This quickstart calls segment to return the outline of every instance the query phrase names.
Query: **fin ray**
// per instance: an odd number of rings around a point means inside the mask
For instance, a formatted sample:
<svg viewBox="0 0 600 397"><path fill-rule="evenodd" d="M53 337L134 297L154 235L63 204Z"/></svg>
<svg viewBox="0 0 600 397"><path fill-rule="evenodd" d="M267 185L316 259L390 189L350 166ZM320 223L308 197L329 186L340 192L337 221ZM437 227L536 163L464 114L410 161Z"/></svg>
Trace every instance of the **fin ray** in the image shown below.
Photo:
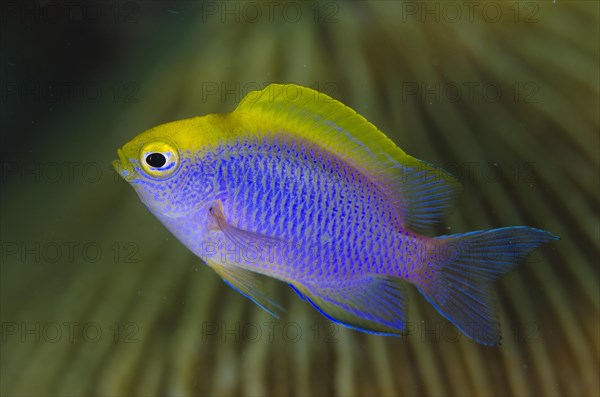
<svg viewBox="0 0 600 397"><path fill-rule="evenodd" d="M280 318L280 313L286 312L276 301L264 293L264 287L260 274L239 267L220 264L212 260L208 260L207 263L227 284L251 300L263 309L278 319Z"/></svg>
<svg viewBox="0 0 600 397"><path fill-rule="evenodd" d="M254 232L241 229L232 225L226 218L224 214L221 202L217 201L211 206L209 211L213 218L218 229L223 233L227 240L240 247L246 247L254 243L274 244L279 243L283 243L283 240L277 238Z"/></svg>
<svg viewBox="0 0 600 397"><path fill-rule="evenodd" d="M432 305L464 333L476 341L485 345L499 345L501 340L501 334L497 311L492 291L493 282L521 261L541 244L558 238L547 231L526 227L508 227L497 229L437 237L441 248L451 256L436 266L435 275L431 282L417 287Z"/></svg>
<svg viewBox="0 0 600 397"><path fill-rule="evenodd" d="M351 328L370 333L386 335L399 335L404 331L407 321L407 298L404 287L404 282L399 279L385 276L373 275L368 275L355 280L326 285L302 285L295 283L291 286L303 298L307 300L326 317L335 322Z"/></svg>

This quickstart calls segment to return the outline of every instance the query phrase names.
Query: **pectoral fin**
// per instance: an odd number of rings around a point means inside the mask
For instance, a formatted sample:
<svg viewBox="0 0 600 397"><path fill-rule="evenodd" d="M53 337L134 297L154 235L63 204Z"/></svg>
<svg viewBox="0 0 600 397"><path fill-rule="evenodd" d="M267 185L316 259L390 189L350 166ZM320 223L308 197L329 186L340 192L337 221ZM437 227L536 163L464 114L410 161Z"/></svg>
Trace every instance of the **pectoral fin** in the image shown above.
<svg viewBox="0 0 600 397"><path fill-rule="evenodd" d="M257 273L239 266L239 264L224 262L219 262L213 259L209 259L203 258L211 268L213 268L222 278L225 282L275 317L279 319L279 313L284 312L284 309L264 292L265 290L262 280L263 276ZM278 243L282 243L282 240L259 233L246 230L234 226L226 217L223 210L223 205L219 200L211 205L209 211L214 223L214 228L223 233L223 236L227 242L234 244L239 249L244 249L252 246L259 249L271 246Z"/></svg>
<svg viewBox="0 0 600 397"><path fill-rule="evenodd" d="M367 275L357 279L339 283L331 283L327 285L303 285L296 283L290 285L302 297L309 301L314 307L331 320L351 328L370 333L389 335L399 335L404 331L407 320L406 312L408 300L405 293L403 280L391 277Z"/></svg>
<svg viewBox="0 0 600 397"><path fill-rule="evenodd" d="M235 266L228 266L209 259L207 263L216 273L220 275L225 282L242 294L250 299L263 309L275 317L279 319L279 314L285 311L276 301L264 293L265 288L261 279L262 276L254 272Z"/></svg>
<svg viewBox="0 0 600 397"><path fill-rule="evenodd" d="M270 244L282 243L283 241L279 239L259 233L241 229L231 224L225 216L221 202L217 201L211 206L209 210L217 228L223 233L227 240L240 247L246 247L252 244L261 244L265 245Z"/></svg>

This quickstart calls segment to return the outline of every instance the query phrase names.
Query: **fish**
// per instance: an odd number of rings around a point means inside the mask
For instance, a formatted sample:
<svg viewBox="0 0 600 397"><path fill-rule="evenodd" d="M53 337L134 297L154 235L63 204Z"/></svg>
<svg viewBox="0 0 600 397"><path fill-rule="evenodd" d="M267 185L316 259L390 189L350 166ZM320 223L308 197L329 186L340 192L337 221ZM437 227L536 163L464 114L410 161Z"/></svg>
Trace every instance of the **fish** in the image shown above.
<svg viewBox="0 0 600 397"><path fill-rule="evenodd" d="M408 285L414 286L438 312L471 339L483 345L494 346L501 344L499 316L493 289L495 281L518 264L541 245L559 238L552 233L532 227L516 226L437 236L429 236L449 211L462 185L447 171L407 154L382 132L354 110L324 93L294 84L271 84L260 90L247 92L233 112L200 116L159 125L137 135L117 151L119 159L112 162L117 173L131 185L145 206L175 237L233 288L278 318L285 310L265 289L265 276L286 283L301 297L331 321L366 333L401 336L407 332Z"/></svg>

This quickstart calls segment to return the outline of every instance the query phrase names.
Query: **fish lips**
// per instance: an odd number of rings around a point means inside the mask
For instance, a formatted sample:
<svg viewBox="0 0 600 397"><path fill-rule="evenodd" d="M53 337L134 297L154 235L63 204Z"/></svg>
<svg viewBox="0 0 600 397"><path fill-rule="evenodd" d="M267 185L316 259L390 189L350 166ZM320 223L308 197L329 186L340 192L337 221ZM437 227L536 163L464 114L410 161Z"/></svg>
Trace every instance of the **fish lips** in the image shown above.
<svg viewBox="0 0 600 397"><path fill-rule="evenodd" d="M134 167L132 163L126 156L122 149L118 149L117 152L120 160L113 160L112 165L119 175L128 182L132 182L135 176L135 171Z"/></svg>

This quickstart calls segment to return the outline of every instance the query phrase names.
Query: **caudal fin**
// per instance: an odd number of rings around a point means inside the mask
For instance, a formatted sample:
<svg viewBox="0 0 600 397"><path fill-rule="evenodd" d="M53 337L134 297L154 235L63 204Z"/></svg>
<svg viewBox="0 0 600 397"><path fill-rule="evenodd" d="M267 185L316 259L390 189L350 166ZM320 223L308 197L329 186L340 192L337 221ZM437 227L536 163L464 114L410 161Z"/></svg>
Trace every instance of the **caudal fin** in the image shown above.
<svg viewBox="0 0 600 397"><path fill-rule="evenodd" d="M434 306L443 315L468 336L478 342L487 345L499 345L501 338L497 309L490 289L494 281L522 260L540 245L559 238L548 232L530 227L508 227L498 229L437 237L439 253L442 258L432 278L432 282L418 287L420 291Z"/></svg>

